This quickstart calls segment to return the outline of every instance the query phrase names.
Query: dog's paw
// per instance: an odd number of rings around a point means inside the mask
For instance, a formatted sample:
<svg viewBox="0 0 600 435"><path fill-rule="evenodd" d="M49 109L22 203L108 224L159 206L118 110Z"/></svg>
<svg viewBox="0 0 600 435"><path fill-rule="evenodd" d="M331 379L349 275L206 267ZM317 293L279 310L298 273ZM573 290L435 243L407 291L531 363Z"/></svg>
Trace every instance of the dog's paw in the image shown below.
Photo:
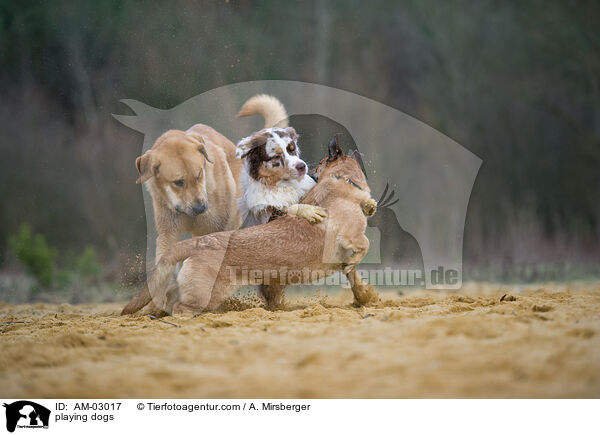
<svg viewBox="0 0 600 435"><path fill-rule="evenodd" d="M366 284L361 285L353 287L354 299L354 306L367 306L376 304L381 300L378 293L373 286Z"/></svg>
<svg viewBox="0 0 600 435"><path fill-rule="evenodd" d="M299 217L303 218L312 224L318 223L323 221L327 216L326 210L320 207L308 204L296 204L288 207L288 213Z"/></svg>
<svg viewBox="0 0 600 435"><path fill-rule="evenodd" d="M321 222L326 219L328 215L327 214L326 210L318 206L306 205L309 208L307 212L307 216L305 218L311 222L312 223L317 223Z"/></svg>
<svg viewBox="0 0 600 435"><path fill-rule="evenodd" d="M376 212L377 206L377 202L371 198L367 200L366 200L361 203L361 208L363 212L366 216L371 216Z"/></svg>

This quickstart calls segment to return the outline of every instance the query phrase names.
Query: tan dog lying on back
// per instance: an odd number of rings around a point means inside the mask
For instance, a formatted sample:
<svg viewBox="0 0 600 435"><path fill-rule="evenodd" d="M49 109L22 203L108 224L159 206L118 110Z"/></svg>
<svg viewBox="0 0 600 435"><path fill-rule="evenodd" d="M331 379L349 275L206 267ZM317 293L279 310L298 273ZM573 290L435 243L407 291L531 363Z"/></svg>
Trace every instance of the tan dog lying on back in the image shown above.
<svg viewBox="0 0 600 435"><path fill-rule="evenodd" d="M329 146L329 157L322 160L316 172L319 178L317 185L308 193L303 202L327 209L329 217L321 223L314 225L299 217L285 216L268 223L236 231L216 233L179 242L162 256L147 284L123 310L122 314L134 313L153 301L164 310L197 312L216 309L244 282L243 270L263 272L253 277L266 286L263 293L269 308L276 308L280 303L284 287L291 283L308 283L340 270L350 279L356 303L361 304L377 301L377 294L372 287L362 282L355 268L367 252L370 243L364 234L366 227L366 216L375 213L376 203L370 196L370 191L357 159L343 155L336 140ZM184 262L177 276L177 285L166 289L175 266L180 261ZM316 272L294 277L294 282L286 271L303 269Z"/></svg>

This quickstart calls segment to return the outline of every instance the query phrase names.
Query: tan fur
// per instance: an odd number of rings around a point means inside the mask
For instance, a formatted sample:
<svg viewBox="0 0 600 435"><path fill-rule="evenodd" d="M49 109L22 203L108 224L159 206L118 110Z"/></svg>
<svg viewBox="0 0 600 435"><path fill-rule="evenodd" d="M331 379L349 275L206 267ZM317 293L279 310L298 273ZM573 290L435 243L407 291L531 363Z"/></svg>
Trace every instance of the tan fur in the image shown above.
<svg viewBox="0 0 600 435"><path fill-rule="evenodd" d="M253 116L259 114L265 118L265 128L270 128L275 126L284 128L288 126L287 113L282 103L276 98L272 96L263 94L259 94L246 101L237 115L238 118L241 117Z"/></svg>
<svg viewBox="0 0 600 435"><path fill-rule="evenodd" d="M135 161L140 173L138 183L144 182L152 197L157 234L156 261L187 232L197 236L219 231L236 229L242 224L236 201L240 195L239 178L243 163L235 157L236 149L232 142L209 126L198 124L185 131L171 130L159 137L152 148ZM206 211L196 215L192 207L200 207L206 204ZM184 180L184 186L178 186L173 183L179 180Z"/></svg>
<svg viewBox="0 0 600 435"><path fill-rule="evenodd" d="M268 186L274 186L281 180L285 177L289 177L288 174L290 172L289 168L284 166L276 167L269 167L265 165L262 165L258 172L261 182Z"/></svg>
<svg viewBox="0 0 600 435"><path fill-rule="evenodd" d="M328 210L329 216L325 221L315 225L296 217L286 216L266 224L243 229L212 234L179 242L162 257L145 288L123 309L123 314L133 313L151 301L151 295L158 299L160 306L173 307L173 311L188 311L197 312L216 309L233 293L242 279L241 268L262 271L278 271L267 284L263 281L262 292L270 308L275 308L280 304L283 288L292 281L289 276L282 274L286 270L297 270L306 268L311 271L323 271L323 276L342 270L350 280L357 304L363 305L378 300L377 293L372 287L362 282L355 269L357 265L367 253L369 242L365 235L366 219L363 209L375 209L365 177L357 161L339 152L333 159L323 160L319 167L320 181L301 202L322 207ZM185 259L177 280L179 291L175 298L169 301L165 291L175 264ZM292 283L313 281L304 276ZM360 189L346 181L351 179Z"/></svg>

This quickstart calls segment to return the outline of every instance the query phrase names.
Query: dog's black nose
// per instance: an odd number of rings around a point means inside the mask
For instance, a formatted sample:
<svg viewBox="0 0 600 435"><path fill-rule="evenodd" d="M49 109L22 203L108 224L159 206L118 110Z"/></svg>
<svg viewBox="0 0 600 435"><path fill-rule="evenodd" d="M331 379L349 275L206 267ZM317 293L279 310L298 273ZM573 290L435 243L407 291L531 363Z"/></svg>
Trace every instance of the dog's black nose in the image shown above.
<svg viewBox="0 0 600 435"><path fill-rule="evenodd" d="M192 212L193 210L194 215L198 215L206 211L207 207L206 203L201 203L192 207Z"/></svg>
<svg viewBox="0 0 600 435"><path fill-rule="evenodd" d="M302 172L305 170L306 170L306 164L302 162L300 162L296 164L295 167L297 171Z"/></svg>

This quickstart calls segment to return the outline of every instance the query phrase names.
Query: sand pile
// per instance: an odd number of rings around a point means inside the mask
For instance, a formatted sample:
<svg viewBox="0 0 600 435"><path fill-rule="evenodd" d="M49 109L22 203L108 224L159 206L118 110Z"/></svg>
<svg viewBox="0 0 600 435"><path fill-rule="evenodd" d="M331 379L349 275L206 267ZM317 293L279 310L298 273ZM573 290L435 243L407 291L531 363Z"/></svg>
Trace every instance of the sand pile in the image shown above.
<svg viewBox="0 0 600 435"><path fill-rule="evenodd" d="M382 293L383 301L376 307L353 309L349 290L330 296L289 296L285 311L267 312L256 298L233 299L228 305L229 312L163 318L168 324L148 318L119 317L120 305L0 305L0 394L4 397L187 397L209 398L262 397L276 398L415 397L600 397L600 284L575 283L521 288L468 283L459 293L433 292Z"/></svg>

